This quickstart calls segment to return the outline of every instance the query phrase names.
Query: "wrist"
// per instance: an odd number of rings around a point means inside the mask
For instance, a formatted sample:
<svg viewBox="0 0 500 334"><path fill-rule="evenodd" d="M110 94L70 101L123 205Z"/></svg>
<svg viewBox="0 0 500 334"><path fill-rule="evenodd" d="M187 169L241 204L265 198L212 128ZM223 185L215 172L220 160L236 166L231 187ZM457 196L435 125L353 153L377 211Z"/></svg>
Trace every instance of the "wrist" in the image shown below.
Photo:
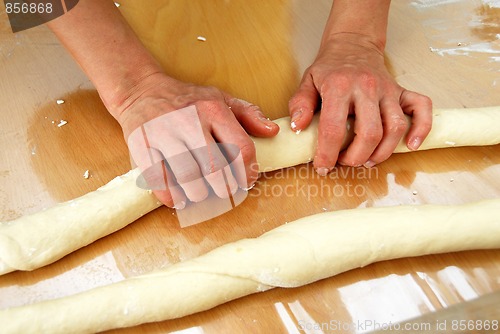
<svg viewBox="0 0 500 334"><path fill-rule="evenodd" d="M386 43L386 37L390 0L334 0L332 7L324 32L322 39L322 45L329 44L332 40L337 41L342 40L346 42L350 38L352 42L375 47L379 52L383 53Z"/></svg>
<svg viewBox="0 0 500 334"><path fill-rule="evenodd" d="M385 37L378 38L378 37L357 32L350 32L346 31L344 32L340 32L332 33L327 36L323 36L320 47L320 52L325 50L342 48L344 51L348 51L351 49L359 49L360 47L367 50L371 50L376 52L383 56L385 48L386 41Z"/></svg>
<svg viewBox="0 0 500 334"><path fill-rule="evenodd" d="M121 113L136 100L144 92L155 86L154 83L158 81L157 77L166 77L162 69L154 64L137 64L133 66L128 65L126 66L118 64L116 66L121 66L122 70L116 78L112 80L104 80L100 82L93 82L105 106L115 119L118 119Z"/></svg>

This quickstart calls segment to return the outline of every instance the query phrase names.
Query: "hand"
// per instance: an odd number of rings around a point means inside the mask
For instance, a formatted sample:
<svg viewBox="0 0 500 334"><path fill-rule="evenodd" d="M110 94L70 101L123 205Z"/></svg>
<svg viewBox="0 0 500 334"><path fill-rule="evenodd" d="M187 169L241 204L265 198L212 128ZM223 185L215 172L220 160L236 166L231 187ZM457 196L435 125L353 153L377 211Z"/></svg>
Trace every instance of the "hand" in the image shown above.
<svg viewBox="0 0 500 334"><path fill-rule="evenodd" d="M318 144L314 160L314 166L320 175L325 175L332 170L337 162L342 165L371 167L389 158L400 140L409 129L404 114L413 116L412 123L405 140L409 149L416 150L430 131L432 120L432 104L428 97L406 90L397 84L385 67L383 52L360 35L350 33L338 34L321 48L315 62L306 70L297 93L290 100L289 107L291 118L291 126L294 131L302 130L308 126L321 99L321 112L318 133ZM346 129L346 121L349 114L355 115L354 131L356 137L346 150L339 154Z"/></svg>
<svg viewBox="0 0 500 334"><path fill-rule="evenodd" d="M233 194L240 187L245 188L251 186L257 179L256 156L254 144L245 131L255 136L268 137L276 135L279 130L278 125L266 119L258 107L242 100L237 99L213 87L206 87L183 83L158 73L143 80L113 113L121 125L132 156L159 200L168 206L182 209L188 200L195 202L201 201L208 196L208 184L219 197L228 197L227 187ZM231 170L227 163L240 153L244 164L244 170ZM226 150L216 143L231 144L238 149L236 153ZM157 187L161 183L165 187Z"/></svg>

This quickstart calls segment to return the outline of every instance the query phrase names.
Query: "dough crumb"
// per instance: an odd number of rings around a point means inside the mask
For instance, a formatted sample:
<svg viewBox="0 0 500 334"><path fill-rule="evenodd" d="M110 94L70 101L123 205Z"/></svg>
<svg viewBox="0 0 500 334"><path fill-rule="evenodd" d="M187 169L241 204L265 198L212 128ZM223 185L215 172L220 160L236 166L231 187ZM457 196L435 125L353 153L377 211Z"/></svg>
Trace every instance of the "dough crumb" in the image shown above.
<svg viewBox="0 0 500 334"><path fill-rule="evenodd" d="M445 144L450 146L454 146L457 144L455 142L451 141L445 141Z"/></svg>
<svg viewBox="0 0 500 334"><path fill-rule="evenodd" d="M83 176L85 179L89 179L90 175L90 171L88 170L86 170L83 175Z"/></svg>
<svg viewBox="0 0 500 334"><path fill-rule="evenodd" d="M114 3L116 7L120 7L122 5L120 3L116 2L114 2Z"/></svg>
<svg viewBox="0 0 500 334"><path fill-rule="evenodd" d="M418 193L419 192L415 190L411 193L414 195L417 195Z"/></svg>
<svg viewBox="0 0 500 334"><path fill-rule="evenodd" d="M56 126L61 127L67 124L68 122L64 120L60 120L59 124Z"/></svg>
<svg viewBox="0 0 500 334"><path fill-rule="evenodd" d="M59 106L60 105L65 103L65 101L61 99L57 99L59 100L56 100L56 102Z"/></svg>
<svg viewBox="0 0 500 334"><path fill-rule="evenodd" d="M454 178L450 178L450 182L454 182Z"/></svg>
<svg viewBox="0 0 500 334"><path fill-rule="evenodd" d="M201 41L205 42L206 40L206 38L202 36L198 36L197 39L199 41Z"/></svg>

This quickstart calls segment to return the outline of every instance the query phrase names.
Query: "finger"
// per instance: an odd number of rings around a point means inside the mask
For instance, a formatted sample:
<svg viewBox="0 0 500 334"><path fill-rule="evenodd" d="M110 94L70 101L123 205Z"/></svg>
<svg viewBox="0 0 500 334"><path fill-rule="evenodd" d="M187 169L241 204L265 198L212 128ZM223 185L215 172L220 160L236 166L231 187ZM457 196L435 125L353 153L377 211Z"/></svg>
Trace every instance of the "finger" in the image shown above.
<svg viewBox="0 0 500 334"><path fill-rule="evenodd" d="M306 128L311 122L314 112L318 108L319 94L310 75L306 73L297 91L289 101L290 124L292 131L300 131Z"/></svg>
<svg viewBox="0 0 500 334"><path fill-rule="evenodd" d="M265 117L259 107L243 100L227 96L226 97L226 102L232 111L238 121L249 134L258 137L274 137L279 131L279 126Z"/></svg>
<svg viewBox="0 0 500 334"><path fill-rule="evenodd" d="M406 132L408 127L408 122L397 100L383 99L380 104L380 112L383 128L383 137L379 144L373 153L364 164L365 167L370 168L381 162L385 161L394 151L399 142Z"/></svg>
<svg viewBox="0 0 500 334"><path fill-rule="evenodd" d="M318 174L323 176L333 169L336 163L346 131L346 124L349 108L349 101L347 98L343 98L332 99L324 96L323 101L318 128L318 143L313 164Z"/></svg>
<svg viewBox="0 0 500 334"><path fill-rule="evenodd" d="M354 166L359 166L365 163L375 150L383 136L383 128L378 103L374 103L372 99L362 96L356 100L354 108L355 114L354 130L355 136L353 141L349 146L339 157L339 163L343 165Z"/></svg>
<svg viewBox="0 0 500 334"><path fill-rule="evenodd" d="M238 184L231 172L231 168L228 166L228 162L219 148L219 146L211 137L206 139L207 145L198 149L190 150L199 167L203 176L219 198L227 198L238 190Z"/></svg>
<svg viewBox="0 0 500 334"><path fill-rule="evenodd" d="M199 202L205 199L208 195L208 190L199 166L189 150L185 147L184 143L176 142L172 140L168 143L164 142L157 143L159 149L162 153L177 183L183 190L189 200L193 202Z"/></svg>
<svg viewBox="0 0 500 334"><path fill-rule="evenodd" d="M184 193L180 187L175 184L173 175L169 174L164 168L164 159L162 154L154 148L150 148L147 138L143 133L144 129L140 127L130 134L127 141L133 161L140 169L142 178L137 179L138 185L152 190L157 198L164 204L169 207L174 207L180 209L185 208L186 199Z"/></svg>
<svg viewBox="0 0 500 334"><path fill-rule="evenodd" d="M235 145L238 150L225 150L226 154L230 152L229 160L232 161L236 160L240 154L243 162L243 168L237 168L233 172L239 186L243 188L251 187L256 181L258 177L258 165L256 159L255 145L248 135L236 119L235 115L230 113L222 120L215 120L212 124L212 134L217 141L225 145Z"/></svg>
<svg viewBox="0 0 500 334"><path fill-rule="evenodd" d="M167 186L166 190L153 190L153 192L158 199L167 206L172 208L179 209L183 209L186 205L186 197L184 192L180 186L175 182L175 178L172 172L167 165L165 160L163 160L157 164L159 170L154 171L155 176L160 174L163 178L163 181ZM156 180L152 182L157 182Z"/></svg>
<svg viewBox="0 0 500 334"><path fill-rule="evenodd" d="M410 91L406 90L401 94L400 103L402 109L405 114L412 116L412 123L409 131L406 137L406 145L411 150L417 150L430 132L432 127L432 100L426 96Z"/></svg>

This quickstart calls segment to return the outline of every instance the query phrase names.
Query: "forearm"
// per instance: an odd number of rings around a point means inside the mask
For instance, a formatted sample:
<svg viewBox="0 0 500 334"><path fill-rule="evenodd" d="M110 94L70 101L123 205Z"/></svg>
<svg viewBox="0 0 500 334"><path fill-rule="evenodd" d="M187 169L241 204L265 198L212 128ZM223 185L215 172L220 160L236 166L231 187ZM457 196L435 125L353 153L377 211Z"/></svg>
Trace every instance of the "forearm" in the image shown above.
<svg viewBox="0 0 500 334"><path fill-rule="evenodd" d="M147 77L162 71L161 67L145 48L121 15L112 1L96 0L81 0L76 7L64 15L47 24L82 68L97 89L105 105L115 118L135 87Z"/></svg>
<svg viewBox="0 0 500 334"><path fill-rule="evenodd" d="M334 0L331 10L329 18L326 25L322 40L322 46L326 45L331 40L337 38L339 34L356 34L364 37L366 41L377 47L380 51L384 50L386 42L386 34L388 18L388 14L390 5L390 0Z"/></svg>

